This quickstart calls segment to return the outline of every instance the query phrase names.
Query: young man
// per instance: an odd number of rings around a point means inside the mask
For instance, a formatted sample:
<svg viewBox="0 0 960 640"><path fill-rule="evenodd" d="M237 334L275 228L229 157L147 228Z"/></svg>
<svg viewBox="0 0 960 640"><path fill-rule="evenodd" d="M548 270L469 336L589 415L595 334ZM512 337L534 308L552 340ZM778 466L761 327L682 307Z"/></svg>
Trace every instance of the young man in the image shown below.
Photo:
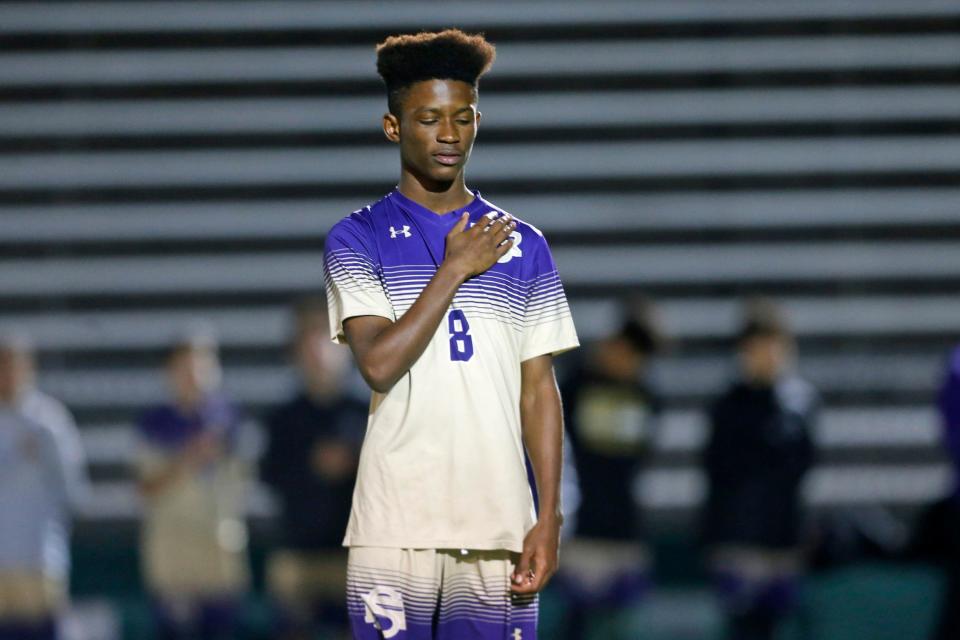
<svg viewBox="0 0 960 640"><path fill-rule="evenodd" d="M355 638L441 639L506 638L529 640L536 637L537 594L557 568L560 517L559 490L562 449L562 412L551 356L579 345L554 262L542 234L465 188L464 171L481 120L477 105L477 81L494 60L494 48L481 37L449 30L389 38L377 48L377 67L387 86L389 112L383 116L383 133L400 148L401 172L398 188L379 201L342 219L329 233L324 260L333 338L348 344L373 394L345 545L349 547L348 606ZM535 514L524 462L525 448L532 464L539 496L539 517Z"/></svg>

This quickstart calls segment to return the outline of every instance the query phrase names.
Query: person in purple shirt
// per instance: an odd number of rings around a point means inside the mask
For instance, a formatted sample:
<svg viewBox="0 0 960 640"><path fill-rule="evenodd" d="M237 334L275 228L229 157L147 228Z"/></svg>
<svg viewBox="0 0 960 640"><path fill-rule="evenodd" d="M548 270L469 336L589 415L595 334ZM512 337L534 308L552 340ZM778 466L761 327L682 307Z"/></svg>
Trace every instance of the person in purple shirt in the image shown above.
<svg viewBox="0 0 960 640"><path fill-rule="evenodd" d="M960 637L960 346L954 348L948 356L946 369L938 397L938 401L942 422L944 447L953 467L953 481L948 494L925 509L914 527L906 552L907 559L916 559L929 561L942 569L945 575L945 587L941 602L940 615L932 637L938 640L953 640Z"/></svg>
<svg viewBox="0 0 960 640"><path fill-rule="evenodd" d="M153 604L160 639L185 639L218 640L233 637L240 599L247 587L246 534L243 508L248 466L241 444L241 413L219 390L220 366L215 343L207 337L192 337L174 344L167 359L167 373L172 399L144 412L138 420L139 449L136 464L144 511L141 539L141 559L146 582Z"/></svg>
<svg viewBox="0 0 960 640"><path fill-rule="evenodd" d="M947 452L954 466L954 482L952 498L960 503L960 347L956 347L950 354L946 372L939 395L939 406L943 420L944 438L944 444Z"/></svg>

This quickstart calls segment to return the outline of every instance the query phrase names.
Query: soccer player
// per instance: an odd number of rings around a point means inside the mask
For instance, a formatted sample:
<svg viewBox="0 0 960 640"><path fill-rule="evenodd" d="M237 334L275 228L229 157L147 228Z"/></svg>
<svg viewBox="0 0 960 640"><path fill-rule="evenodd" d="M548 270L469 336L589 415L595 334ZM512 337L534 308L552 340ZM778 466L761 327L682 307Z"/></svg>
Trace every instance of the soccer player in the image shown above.
<svg viewBox="0 0 960 640"><path fill-rule="evenodd" d="M465 187L464 172L479 126L477 80L492 64L495 49L481 36L448 31L391 37L377 47L377 68L387 87L389 112L383 116L383 132L400 150L399 186L382 199L344 218L329 231L325 252L325 272L333 339L349 344L361 372L373 391L345 543L349 548L347 598L355 639L529 639L536 638L537 594L557 568L561 516L559 500L563 415L552 363L553 355L579 345L555 264L542 234ZM525 449L534 472L540 511L536 515L525 467Z"/></svg>

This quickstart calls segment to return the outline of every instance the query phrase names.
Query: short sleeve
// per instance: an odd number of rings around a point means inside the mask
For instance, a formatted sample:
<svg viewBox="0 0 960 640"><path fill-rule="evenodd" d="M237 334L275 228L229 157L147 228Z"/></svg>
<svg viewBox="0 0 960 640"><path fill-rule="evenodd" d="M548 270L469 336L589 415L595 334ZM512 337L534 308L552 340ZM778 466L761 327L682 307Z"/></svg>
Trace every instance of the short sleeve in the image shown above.
<svg viewBox="0 0 960 640"><path fill-rule="evenodd" d="M357 218L357 213L335 224L328 235L324 255L324 274L329 313L331 337L336 342L344 344L343 322L350 317L365 315L373 315L395 320L394 312L379 276L380 266L365 224Z"/></svg>
<svg viewBox="0 0 960 640"><path fill-rule="evenodd" d="M520 360L523 361L540 355L551 354L555 355L579 346L579 342L558 270L545 239L539 235L537 245L531 256L534 268L533 278L530 282L525 305L523 335Z"/></svg>

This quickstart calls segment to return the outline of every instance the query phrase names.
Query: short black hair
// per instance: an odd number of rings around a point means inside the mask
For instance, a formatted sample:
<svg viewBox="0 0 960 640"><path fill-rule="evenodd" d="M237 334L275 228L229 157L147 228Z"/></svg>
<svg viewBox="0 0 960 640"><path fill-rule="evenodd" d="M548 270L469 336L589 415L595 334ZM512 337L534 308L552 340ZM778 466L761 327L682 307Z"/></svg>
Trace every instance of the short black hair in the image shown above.
<svg viewBox="0 0 960 640"><path fill-rule="evenodd" d="M742 345L746 341L757 337L787 339L791 339L791 330L780 307L772 300L765 298L754 298L747 301L743 307L741 324L737 337L737 342Z"/></svg>
<svg viewBox="0 0 960 640"><path fill-rule="evenodd" d="M468 34L458 29L447 29L439 32L424 32L391 36L376 46L377 69L386 86L389 111L395 115L400 115L401 102L403 90L417 82L433 79L446 79L462 81L476 87L480 77L490 68L495 58L495 47L481 34Z"/></svg>

